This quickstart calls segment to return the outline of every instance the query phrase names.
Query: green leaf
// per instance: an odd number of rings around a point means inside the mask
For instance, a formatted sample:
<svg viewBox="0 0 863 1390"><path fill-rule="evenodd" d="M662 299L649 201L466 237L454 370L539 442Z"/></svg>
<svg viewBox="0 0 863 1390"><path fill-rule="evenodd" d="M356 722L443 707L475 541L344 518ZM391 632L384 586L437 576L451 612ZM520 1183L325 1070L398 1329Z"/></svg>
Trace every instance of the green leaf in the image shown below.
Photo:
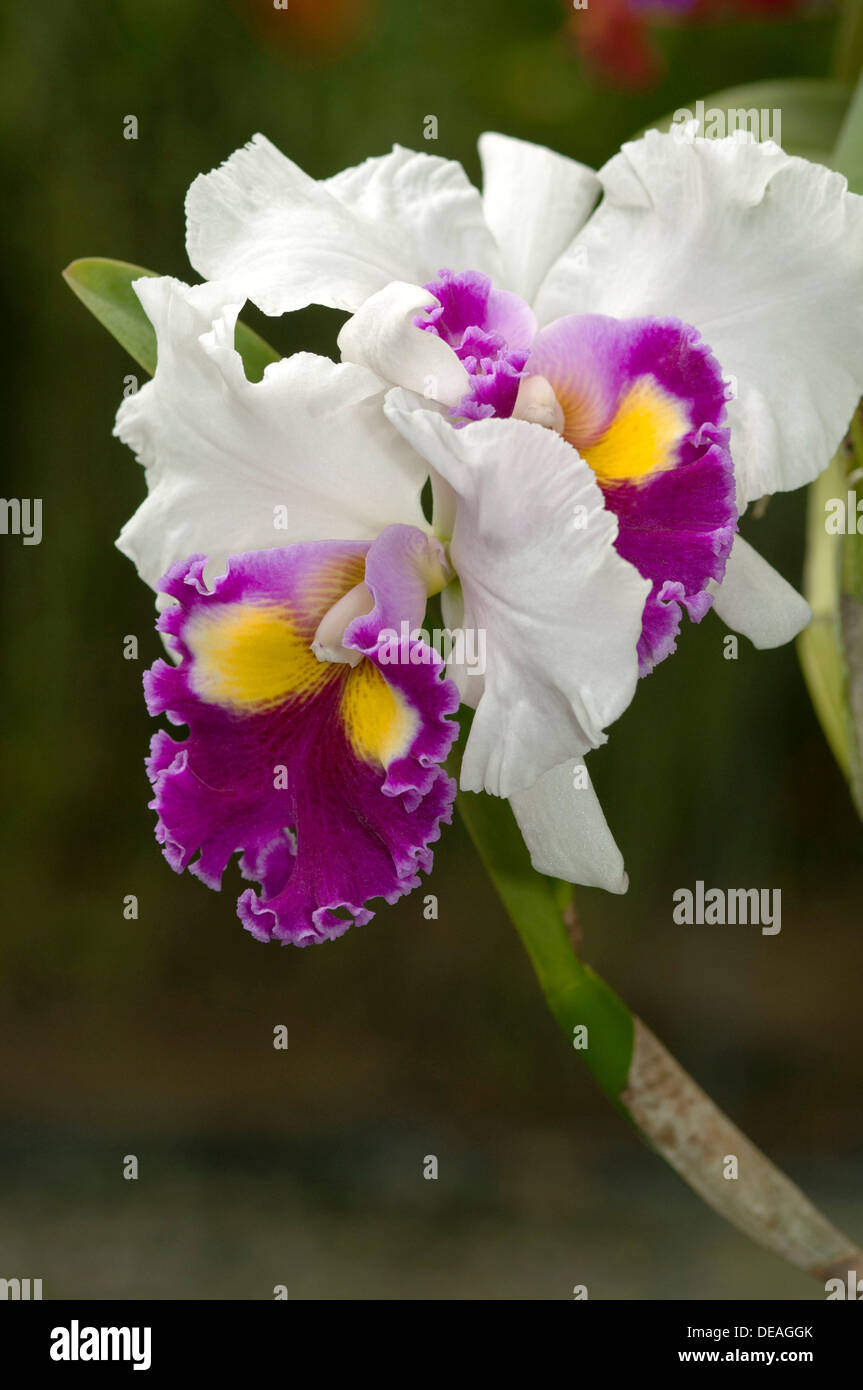
<svg viewBox="0 0 863 1390"><path fill-rule="evenodd" d="M152 375L156 364L156 337L152 327L131 287L133 279L157 274L129 263L101 258L87 258L73 261L62 273L66 283L90 311L117 340L141 367Z"/></svg>
<svg viewBox="0 0 863 1390"><path fill-rule="evenodd" d="M131 286L137 278L155 276L157 272L125 262L103 258L84 258L72 262L63 273L66 283L90 311L117 340L140 366L152 375L156 365L156 334ZM235 346L243 361L247 378L259 382L267 365L279 360L279 354L256 333L238 321L235 334Z"/></svg>
<svg viewBox="0 0 863 1390"><path fill-rule="evenodd" d="M586 1025L589 1045L578 1053L608 1096L616 1102L627 1084L633 1048L633 1018L627 1007L603 980L576 955L563 918L564 904L572 899L572 887L560 884L535 872L530 863L529 855L507 800L484 794L459 793L457 807L487 871L526 948L551 1011L572 1044L574 1027Z"/></svg>
<svg viewBox="0 0 863 1390"><path fill-rule="evenodd" d="M828 164L832 164L832 154L851 98L852 88L846 83L824 79L792 79L760 82L722 90L703 98L704 113L721 112L727 118L729 112L758 113L759 121L757 129L761 130L761 111L768 113L768 124L762 135L774 138L773 111L781 112L781 143L786 152ZM668 131L675 122L673 113L653 122L646 128ZM685 109L695 114L697 103L693 100ZM704 134L711 134L711 121L706 118ZM726 118L725 133L730 133L730 124ZM747 126L737 118L740 129Z"/></svg>

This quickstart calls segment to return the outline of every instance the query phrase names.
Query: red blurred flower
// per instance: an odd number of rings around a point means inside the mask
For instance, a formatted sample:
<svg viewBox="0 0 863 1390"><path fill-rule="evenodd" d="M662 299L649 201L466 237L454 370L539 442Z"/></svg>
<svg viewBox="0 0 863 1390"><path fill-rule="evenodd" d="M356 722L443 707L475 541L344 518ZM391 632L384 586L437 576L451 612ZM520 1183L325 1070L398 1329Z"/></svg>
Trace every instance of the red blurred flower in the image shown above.
<svg viewBox="0 0 863 1390"><path fill-rule="evenodd" d="M659 76L661 69L659 57L651 41L648 27L642 15L634 11L629 0L594 0L587 8L572 11L565 27L566 35L587 67L598 77L619 86L636 89L651 85Z"/></svg>
<svg viewBox="0 0 863 1390"><path fill-rule="evenodd" d="M662 75L662 60L651 38L651 27L657 25L691 24L727 20L778 18L820 9L826 12L831 6L831 0L755 0L588 0L586 8L574 9L571 0L562 0L570 15L564 27L566 39L572 43L585 65L597 78L617 87L636 89L648 87Z"/></svg>
<svg viewBox="0 0 863 1390"><path fill-rule="evenodd" d="M761 18L778 17L818 9L819 5L801 3L801 0L697 0L694 12L694 18L717 18L724 17L732 19L744 17ZM829 7L824 5L819 7L825 10Z"/></svg>

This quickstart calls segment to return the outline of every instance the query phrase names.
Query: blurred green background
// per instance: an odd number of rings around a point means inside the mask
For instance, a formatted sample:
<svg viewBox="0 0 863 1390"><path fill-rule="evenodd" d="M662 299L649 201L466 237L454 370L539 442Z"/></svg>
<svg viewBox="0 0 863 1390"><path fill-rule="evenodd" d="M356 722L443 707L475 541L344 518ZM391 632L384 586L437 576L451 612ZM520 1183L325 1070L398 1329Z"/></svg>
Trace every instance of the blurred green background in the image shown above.
<svg viewBox="0 0 863 1390"><path fill-rule="evenodd" d="M140 695L141 670L158 654L150 595L112 541L143 495L142 471L109 431L131 363L63 286L59 271L77 255L108 254L191 279L182 244L185 187L260 129L318 177L401 143L462 160L477 177L476 136L494 127L598 164L651 118L740 81L827 72L833 34L829 18L662 31L667 74L652 91L620 95L589 78L562 37L559 0L317 2L317 39L293 0L286 14L243 0L93 0L4 9L0 63L0 133L6 309L3 495L44 498L44 542L36 548L2 536L2 704L0 1277L42 1277L45 1297L268 1298L279 1283L295 1298L565 1299L582 1282L594 1298L820 1298L824 1291L728 1229L643 1148L595 1089L548 1015L525 956L458 826L444 834L428 890L439 895L439 921L424 921L419 893L329 947L299 951L255 944L235 920L236 876L220 896L170 872L154 843L143 759L152 729ZM632 877L628 897L579 893L586 955L739 1123L858 1240L863 1236L860 985L863 968L861 831L808 703L793 648L758 655L741 639L739 661L723 660L723 626L711 615L647 681L592 768ZM673 926L671 893L700 879L716 885L781 887L783 931ZM793 582L801 577L804 497L779 497L745 530ZM312 310L263 329L280 348L332 352L338 315ZM123 660L124 635L140 636L141 661ZM438 143L422 142L425 115L439 117ZM124 1155L138 1155L139 1181L122 1180ZM439 1157L439 1181L422 1179L424 1155ZM272 1049L275 1025L289 1027L289 1051ZM124 921L123 897L135 893L141 917ZM138 141L122 138L125 115L138 116Z"/></svg>

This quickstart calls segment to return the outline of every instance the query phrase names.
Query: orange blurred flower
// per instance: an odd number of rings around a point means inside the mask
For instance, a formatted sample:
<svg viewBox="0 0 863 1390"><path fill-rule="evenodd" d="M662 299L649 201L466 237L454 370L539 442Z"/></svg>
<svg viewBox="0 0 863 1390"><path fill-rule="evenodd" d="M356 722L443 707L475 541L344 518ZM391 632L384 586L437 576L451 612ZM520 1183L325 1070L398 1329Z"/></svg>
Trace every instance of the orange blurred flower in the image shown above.
<svg viewBox="0 0 863 1390"><path fill-rule="evenodd" d="M376 15L377 0L233 0L234 7L247 24L267 46L303 55L326 58L337 57L358 44L367 36Z"/></svg>

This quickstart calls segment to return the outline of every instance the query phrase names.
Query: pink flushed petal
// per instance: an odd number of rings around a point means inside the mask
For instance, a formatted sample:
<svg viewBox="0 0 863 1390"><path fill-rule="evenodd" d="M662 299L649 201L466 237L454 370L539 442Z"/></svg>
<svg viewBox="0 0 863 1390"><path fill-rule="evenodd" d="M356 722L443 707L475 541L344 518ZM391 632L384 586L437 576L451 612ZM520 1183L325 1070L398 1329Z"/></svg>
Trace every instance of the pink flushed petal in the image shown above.
<svg viewBox="0 0 863 1390"><path fill-rule="evenodd" d="M489 277L474 271L453 272L443 269L438 280L423 286L439 300L438 305L416 320L417 326L442 338L456 353L471 377L471 389L451 411L459 425L476 418L507 417L512 413L527 354L537 329L537 321L530 306L514 293L496 289Z"/></svg>
<svg viewBox="0 0 863 1390"><path fill-rule="evenodd" d="M495 288L489 277L476 271L454 272L443 268L438 279L423 286L439 300L439 305L428 312L427 320L419 325L429 328L457 351L462 349L465 337L471 330L480 329L499 336L509 350L528 350L537 332L537 322L531 307L516 294Z"/></svg>
<svg viewBox="0 0 863 1390"><path fill-rule="evenodd" d="M159 660L145 678L148 708L190 729L179 743L162 730L154 736L148 767L155 793L151 806L159 813L157 836L173 869L193 871L208 886L218 888L232 854L241 852L241 872L261 885L243 892L237 913L255 938L303 945L334 938L372 918L371 899L393 902L418 885L420 872L428 871L441 823L450 821L455 785L441 768L457 729L447 717L458 706L456 687L442 677L442 662L421 642L412 644L413 662L393 665L381 661L377 644L370 643L364 659L381 673L404 715L405 733L387 766L357 752L342 714L344 690L354 671L346 664L326 663L314 691L282 697L276 705L249 710L202 697L190 635L191 621L218 619L228 605L278 607L308 644L341 585L345 591L362 578L366 562L375 570L378 545L390 548L390 572L379 603L381 627L395 627L416 609L416 574L407 565L401 589L393 554L399 548L386 533L369 547L363 543L312 543L232 557L227 572L208 590L203 580L204 557L195 557L169 571L162 588L178 602L161 616L159 626L172 636L182 660L177 667ZM423 534L401 526L403 552L414 535L426 546Z"/></svg>
<svg viewBox="0 0 863 1390"><path fill-rule="evenodd" d="M639 381L654 383L679 406L685 422L666 466L633 478L599 479L607 505L618 517L617 551L651 581L639 647L639 670L643 676L675 649L683 607L698 622L710 606L707 584L722 578L737 526L734 473L725 418L726 390L718 363L695 329L674 319L649 318L618 320L595 314L562 318L538 334L527 363L527 374L544 376L554 388L566 415L565 436L590 459L590 450L605 438L628 391Z"/></svg>
<svg viewBox="0 0 863 1390"><path fill-rule="evenodd" d="M661 466L640 470L633 458L632 476L597 476L608 508L618 516L617 550L651 583L638 650L640 674L645 674L675 649L683 609L698 622L710 606L707 583L722 578L737 526L734 477L726 418L726 390L719 365L694 328L676 319L650 317L622 320L600 315L568 315L537 332L532 310L514 295L497 292L488 277L478 273L442 271L439 279L426 287L440 303L416 324L442 338L456 352L471 377L471 389L451 411L458 427L486 418L511 417L522 380L536 377L563 414L563 436L592 464L591 450L605 442L631 389L646 383L663 400L671 401L680 420Z"/></svg>
<svg viewBox="0 0 863 1390"><path fill-rule="evenodd" d="M459 704L458 692L452 681L430 683L416 668L430 667L441 672L445 664L435 651L421 639L412 638L424 616L428 589L439 589L452 575L441 543L406 525L389 526L368 551L364 578L375 604L370 612L352 621L345 633L344 646L358 650L382 670L390 684L401 692L411 706L424 712L408 756L391 761L382 790L385 795L404 795L410 808L433 786L437 766L450 749L441 742L440 713L455 713ZM434 691L437 710L429 708L426 691Z"/></svg>

